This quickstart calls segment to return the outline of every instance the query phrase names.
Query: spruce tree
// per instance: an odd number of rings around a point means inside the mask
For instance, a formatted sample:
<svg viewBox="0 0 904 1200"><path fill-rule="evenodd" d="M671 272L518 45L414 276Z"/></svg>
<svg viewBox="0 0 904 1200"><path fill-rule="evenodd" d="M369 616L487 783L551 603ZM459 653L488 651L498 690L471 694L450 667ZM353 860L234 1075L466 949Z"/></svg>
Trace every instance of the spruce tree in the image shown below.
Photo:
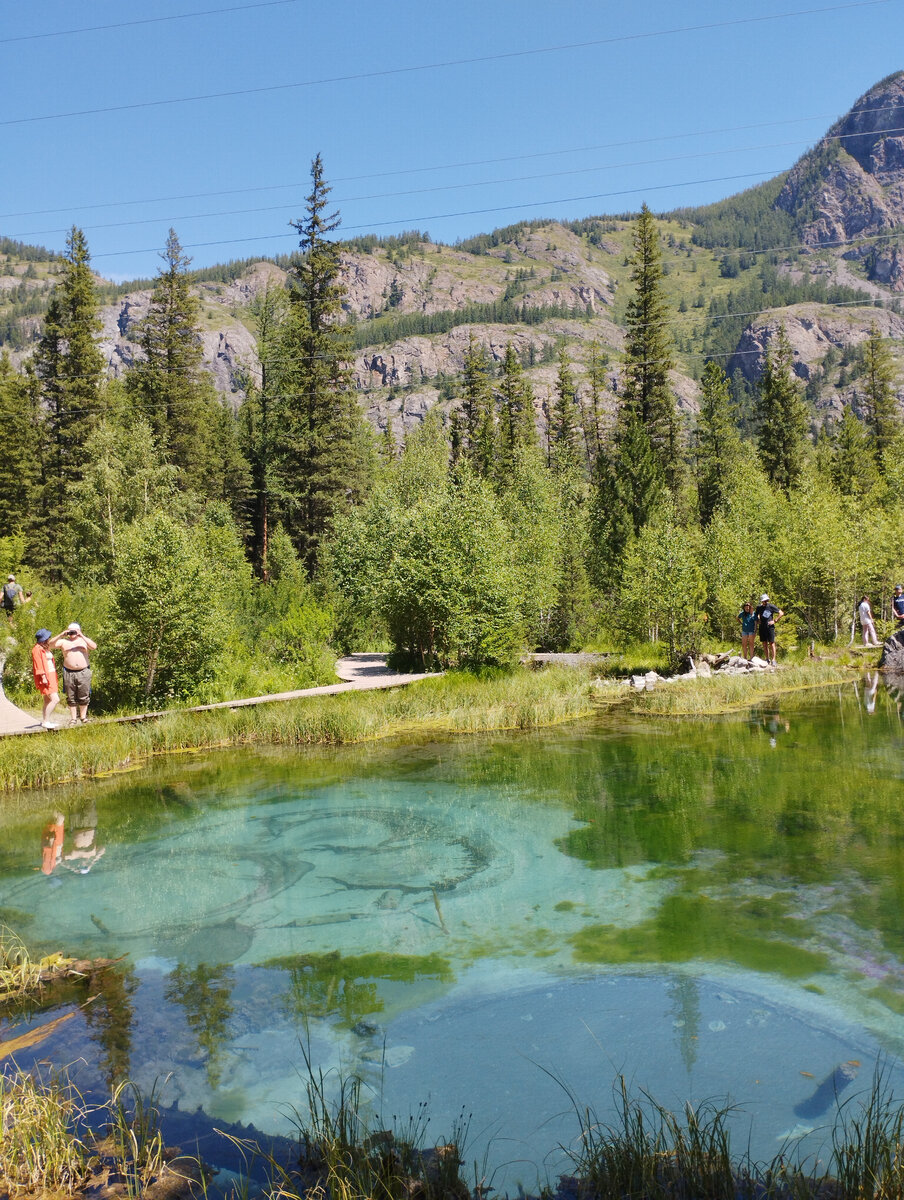
<svg viewBox="0 0 904 1200"><path fill-rule="evenodd" d="M588 389L586 395L586 402L581 404L584 436L588 465L592 472L602 453L604 444L604 422L603 403L606 392L606 372L609 362L608 356L602 351L598 341L591 343L588 373Z"/></svg>
<svg viewBox="0 0 904 1200"><path fill-rule="evenodd" d="M468 349L465 355L463 375L463 391L461 408L466 454L473 469L482 478L489 478L493 472L496 448L495 408L490 379L490 369L485 350L470 333Z"/></svg>
<svg viewBox="0 0 904 1200"><path fill-rule="evenodd" d="M549 432L550 456L555 469L561 472L573 470L577 463L580 432L575 380L565 348L560 351L555 391L555 401L549 416Z"/></svg>
<svg viewBox="0 0 904 1200"><path fill-rule="evenodd" d="M41 475L41 450L43 434L43 423L35 389L27 377L17 374L7 353L3 351L0 355L0 473L0 537L29 532L38 521L38 493Z"/></svg>
<svg viewBox="0 0 904 1200"><path fill-rule="evenodd" d="M510 479L515 460L520 450L526 447L536 447L538 442L534 411L533 393L530 383L525 377L521 362L511 342L506 347L502 368L502 375L498 388L500 407L496 472L498 480L503 484Z"/></svg>
<svg viewBox="0 0 904 1200"><path fill-rule="evenodd" d="M162 257L163 263L151 296L148 313L137 326L136 339L143 353L126 379L138 411L151 427L163 457L179 470L181 486L211 499L221 496L224 472L235 472L235 431L224 415L209 373L202 369L203 349L199 328L200 302L192 292L188 272L191 260L184 254L175 231L170 229Z"/></svg>
<svg viewBox="0 0 904 1200"><path fill-rule="evenodd" d="M85 445L100 417L104 360L96 341L101 325L98 314L98 299L84 233L74 226L68 237L61 278L54 288L45 316L43 331L34 356L34 370L39 381L40 397L46 413L45 483L42 500L42 515L46 523L47 537L44 548L52 575L58 578L63 568L62 538L65 532L67 485L81 480L85 457Z"/></svg>
<svg viewBox="0 0 904 1200"><path fill-rule="evenodd" d="M864 347L863 374L864 390L862 400L868 425L872 433L876 457L880 465L884 454L901 430L901 420L894 388L897 378L897 371L887 345L881 336L874 322Z"/></svg>
<svg viewBox="0 0 904 1200"><path fill-rule="evenodd" d="M699 512L702 525L706 527L725 497L730 484L731 466L740 449L740 439L733 419L730 382L720 364L710 361L705 366L701 383L701 402L697 436L697 448Z"/></svg>
<svg viewBox="0 0 904 1200"><path fill-rule="evenodd" d="M833 445L832 479L839 491L847 495L856 495L868 492L876 482L878 469L874 447L870 443L870 438L862 422L858 419L850 408L846 407L834 434Z"/></svg>
<svg viewBox="0 0 904 1200"><path fill-rule="evenodd" d="M632 410L643 425L660 470L671 487L676 484L680 470L677 420L674 397L669 382L669 372L673 365L668 308L663 293L661 252L655 218L644 204L636 223L633 237L632 280L635 291L626 313L627 331L625 369L624 406Z"/></svg>
<svg viewBox="0 0 904 1200"><path fill-rule="evenodd" d="M334 518L364 493L373 463L372 448L352 386L350 366L351 344L342 319L343 288L340 279L340 245L329 237L340 225L339 213L327 211L330 188L325 181L321 156L317 155L311 166L311 190L306 199L305 216L291 223L299 235L300 256L290 271L290 318L285 351L291 360L291 378L287 380L285 487L287 500L286 525L311 574L316 570L319 545Z"/></svg>
<svg viewBox="0 0 904 1200"><path fill-rule="evenodd" d="M759 448L762 464L771 483L788 493L799 481L805 465L808 448L808 414L792 369L793 353L783 324L775 337L769 341L758 397L758 414L760 425Z"/></svg>
<svg viewBox="0 0 904 1200"><path fill-rule="evenodd" d="M250 468L248 503L251 531L251 557L257 576L266 582L270 577L269 548L273 510L280 500L279 467L283 446L282 348L286 315L286 292L268 286L250 305L256 325L259 377L248 381L245 400L240 411L240 443Z"/></svg>

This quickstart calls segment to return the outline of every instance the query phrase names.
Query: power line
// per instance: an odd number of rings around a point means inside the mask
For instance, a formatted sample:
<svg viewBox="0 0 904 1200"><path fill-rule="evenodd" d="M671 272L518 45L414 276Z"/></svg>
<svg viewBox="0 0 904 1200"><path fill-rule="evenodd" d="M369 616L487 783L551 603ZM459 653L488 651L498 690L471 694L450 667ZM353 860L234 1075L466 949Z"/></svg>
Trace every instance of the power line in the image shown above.
<svg viewBox="0 0 904 1200"><path fill-rule="evenodd" d="M790 141L704 151L658 158L567 169L561 171L440 185L424 188L418 188L337 198L330 202L340 205L358 202L469 189L587 174L639 166L671 163L792 146L799 143ZM167 223L171 225L185 221L230 216L277 212L297 207L297 202L283 204L188 214L177 216L146 218L82 226L84 232L134 226ZM14 240L69 232L66 227L11 233L4 235ZM873 137L904 132L904 125L869 132ZM861 133L826 136L823 141L862 137Z"/></svg>
<svg viewBox="0 0 904 1200"><path fill-rule="evenodd" d="M590 146L544 151L412 168L332 178L333 184L465 168L572 154L583 154L602 150L738 132L832 119L835 114L816 114L811 116L686 132L643 138L634 138ZM38 210L21 210L0 215L0 221L21 217L49 215L58 212L87 211L136 205L245 194L310 186L310 179L295 182L195 193L190 193L87 204L71 204L63 207ZM899 104L865 109L851 109L846 116L899 110ZM853 135L826 135L821 141Z"/></svg>
<svg viewBox="0 0 904 1200"><path fill-rule="evenodd" d="M77 117L133 111L150 108L251 95L267 94L339 83L347 83L478 64L518 59L542 55L646 40L678 34L700 32L723 28L769 22L803 16L816 15L888 4L893 0L852 0L852 2L823 7L802 9L778 14L755 16L571 43L400 67L319 78L282 84L138 102L127 104L1 120L0 127L4 127Z"/></svg>
<svg viewBox="0 0 904 1200"><path fill-rule="evenodd" d="M473 216L553 205L582 202L663 190L671 188L773 176L781 172L778 168L762 171L657 185L642 186L614 191L508 205L408 217L342 227L348 231L354 232L389 226L411 226L419 223L465 216ZM195 249L221 245L236 245L252 242L272 241L292 237L291 232L242 238L222 239L185 244L182 249ZM103 252L93 255L93 259L159 252L160 246L149 248Z"/></svg>
<svg viewBox="0 0 904 1200"><path fill-rule="evenodd" d="M157 17L137 19L116 23L0 38L0 45L46 39L77 34L114 30L136 26L142 26L180 20L281 6L299 3L301 0L265 0L261 3L238 5L223 8L203 10Z"/></svg>

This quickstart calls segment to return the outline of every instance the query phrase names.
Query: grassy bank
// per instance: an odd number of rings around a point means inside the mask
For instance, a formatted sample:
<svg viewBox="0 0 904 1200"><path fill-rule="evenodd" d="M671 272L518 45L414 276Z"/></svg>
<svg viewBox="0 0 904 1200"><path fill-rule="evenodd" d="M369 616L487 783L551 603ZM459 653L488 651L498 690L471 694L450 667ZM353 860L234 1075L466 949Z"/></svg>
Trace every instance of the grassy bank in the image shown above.
<svg viewBox="0 0 904 1200"><path fill-rule="evenodd" d="M630 702L632 710L640 714L676 717L706 717L740 711L771 699L837 684L849 684L856 677L852 671L831 662L813 662L785 667L778 671L743 675L716 674L712 678L680 680L657 686L651 691L637 692Z"/></svg>
<svg viewBox="0 0 904 1200"><path fill-rule="evenodd" d="M359 691L235 709L196 713L176 712L141 723L95 725L0 740L0 790L12 790L75 780L132 768L159 754L242 745L341 745L394 736L428 733L468 733L537 728L590 715L598 705L587 674L566 669L526 670L484 676L456 673L388 691Z"/></svg>
<svg viewBox="0 0 904 1200"><path fill-rule="evenodd" d="M780 695L850 680L850 673L828 663L815 663L752 676L726 676L662 684L650 692L636 693L617 683L598 686L587 672L568 668L525 669L482 676L459 672L388 691L362 691L236 709L195 713L178 711L140 723L103 724L0 740L0 792L72 781L135 768L156 755L246 745L342 745L389 737L429 734L465 734L539 728L586 717L619 705L639 714L674 717L715 715L736 711Z"/></svg>

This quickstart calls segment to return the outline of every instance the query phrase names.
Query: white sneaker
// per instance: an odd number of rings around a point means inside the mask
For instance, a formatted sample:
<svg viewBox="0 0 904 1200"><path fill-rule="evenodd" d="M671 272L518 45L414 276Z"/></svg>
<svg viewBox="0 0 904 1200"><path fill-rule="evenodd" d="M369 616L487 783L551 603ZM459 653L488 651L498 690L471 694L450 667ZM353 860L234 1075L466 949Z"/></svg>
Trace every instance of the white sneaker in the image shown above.
<svg viewBox="0 0 904 1200"><path fill-rule="evenodd" d="M41 721L41 728L50 730L51 729L57 729L61 727L57 724L49 721Z"/></svg>

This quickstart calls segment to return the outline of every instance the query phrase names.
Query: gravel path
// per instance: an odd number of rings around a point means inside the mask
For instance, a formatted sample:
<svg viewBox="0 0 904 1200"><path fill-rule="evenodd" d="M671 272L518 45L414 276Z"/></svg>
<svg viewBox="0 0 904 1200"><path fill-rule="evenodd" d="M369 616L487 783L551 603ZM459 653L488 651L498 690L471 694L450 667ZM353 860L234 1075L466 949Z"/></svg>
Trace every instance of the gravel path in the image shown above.
<svg viewBox="0 0 904 1200"><path fill-rule="evenodd" d="M343 682L335 684L191 707L179 710L164 710L121 717L99 718L90 722L95 725L110 723L130 723L163 716L166 711L202 712L218 709L230 709L293 700L310 696L334 694L352 691L382 689L406 685L437 674L406 674L394 673L388 668L386 654L360 653L339 659L336 664L336 674ZM5 698L0 683L0 736L41 731L39 719L18 708ZM53 716L65 727L69 725L66 708L61 704L62 716L59 709Z"/></svg>

